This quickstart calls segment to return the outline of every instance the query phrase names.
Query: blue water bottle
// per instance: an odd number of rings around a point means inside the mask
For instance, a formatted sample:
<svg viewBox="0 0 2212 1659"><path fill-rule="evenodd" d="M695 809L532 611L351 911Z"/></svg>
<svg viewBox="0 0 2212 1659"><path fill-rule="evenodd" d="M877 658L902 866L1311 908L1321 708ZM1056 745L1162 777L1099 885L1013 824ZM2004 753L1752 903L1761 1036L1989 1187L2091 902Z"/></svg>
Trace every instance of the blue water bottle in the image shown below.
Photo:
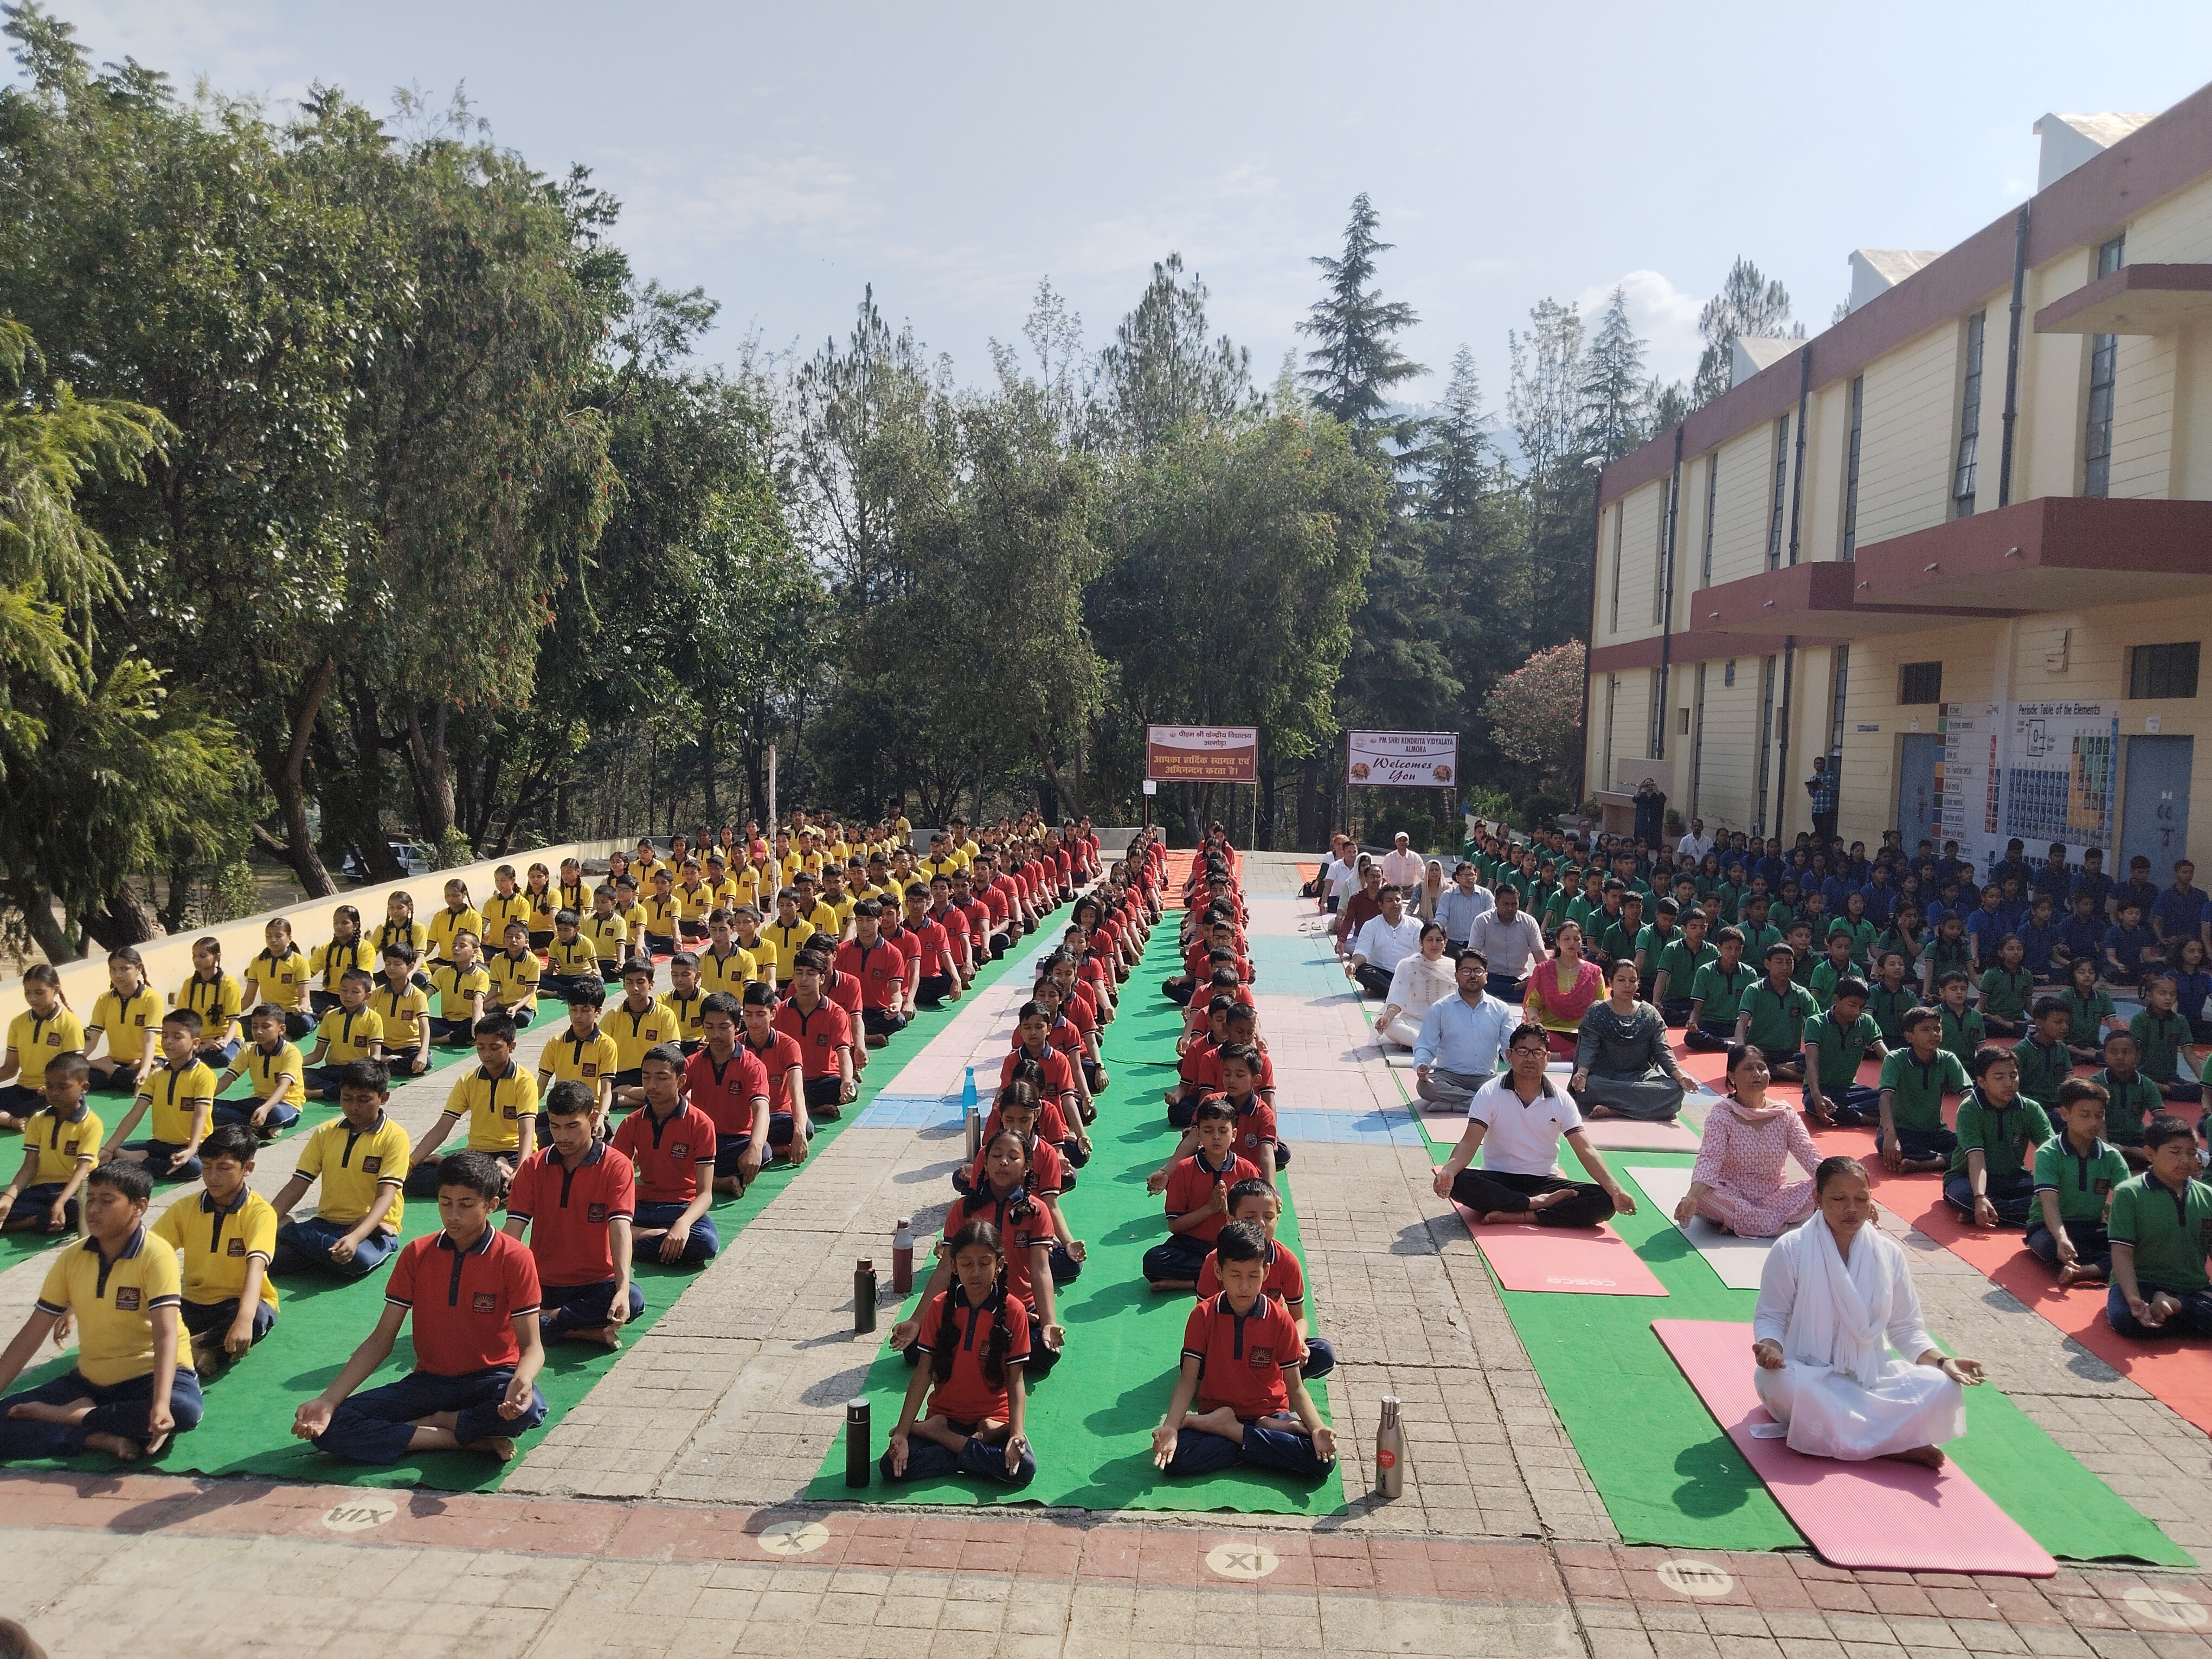
<svg viewBox="0 0 2212 1659"><path fill-rule="evenodd" d="M971 1164L981 1150L982 1123L977 1085L973 1066L966 1067L962 1096L962 1102L968 1160Z"/></svg>

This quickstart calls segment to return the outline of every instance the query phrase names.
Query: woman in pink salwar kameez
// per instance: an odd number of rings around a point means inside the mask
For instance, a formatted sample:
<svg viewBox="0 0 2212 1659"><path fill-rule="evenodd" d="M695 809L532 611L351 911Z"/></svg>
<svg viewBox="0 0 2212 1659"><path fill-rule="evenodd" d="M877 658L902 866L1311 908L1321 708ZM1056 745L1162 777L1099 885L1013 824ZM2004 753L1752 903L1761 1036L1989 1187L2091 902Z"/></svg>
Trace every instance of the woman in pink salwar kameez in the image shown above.
<svg viewBox="0 0 2212 1659"><path fill-rule="evenodd" d="M1758 1047L1747 1044L1732 1050L1728 1060L1729 1097L1708 1114L1689 1191L1677 1207L1674 1219L1683 1225L1697 1214L1741 1237L1775 1237L1811 1216L1816 1205L1813 1176L1821 1158L1796 1109L1768 1101L1770 1076L1765 1056ZM1785 1183L1786 1164L1793 1158L1807 1174L1806 1180Z"/></svg>

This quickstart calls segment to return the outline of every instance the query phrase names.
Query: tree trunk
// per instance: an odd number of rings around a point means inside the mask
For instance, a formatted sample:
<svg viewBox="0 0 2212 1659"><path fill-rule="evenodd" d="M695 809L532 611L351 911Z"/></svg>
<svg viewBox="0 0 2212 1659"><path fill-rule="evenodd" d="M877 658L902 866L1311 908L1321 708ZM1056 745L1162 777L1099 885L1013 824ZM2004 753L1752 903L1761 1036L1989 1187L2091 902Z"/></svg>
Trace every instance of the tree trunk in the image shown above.
<svg viewBox="0 0 2212 1659"><path fill-rule="evenodd" d="M1079 785L1073 787L1056 765L1049 745L1033 730L1030 735L1031 746L1045 772L1059 804L1064 805L1068 816L1079 817L1084 816L1085 811ZM1053 819L1054 813L1048 810L1046 816Z"/></svg>
<svg viewBox="0 0 2212 1659"><path fill-rule="evenodd" d="M55 915L52 896L34 883L11 880L5 888L9 897L24 917L27 931L50 963L59 964L80 960L83 953L80 946L72 941Z"/></svg>
<svg viewBox="0 0 2212 1659"><path fill-rule="evenodd" d="M1312 852L1327 844L1328 828L1322 785L1322 763L1315 758L1300 763L1297 786L1297 850Z"/></svg>
<svg viewBox="0 0 2212 1659"><path fill-rule="evenodd" d="M259 824L253 829L258 842L292 868L309 897L330 896L338 890L315 848L309 827L304 767L309 740L337 668L335 658L327 654L310 674L295 697L287 706L291 736L283 757L258 756L285 828L286 839L280 842Z"/></svg>
<svg viewBox="0 0 2212 1659"><path fill-rule="evenodd" d="M446 739L447 706L441 699L435 706L429 732L425 732L419 706L410 708L407 750L412 767L422 819L418 832L434 848L441 846L447 831L454 826L454 801Z"/></svg>
<svg viewBox="0 0 2212 1659"><path fill-rule="evenodd" d="M163 936L165 930L149 897L126 881L118 885L100 911L88 914L83 919L84 933L107 950L143 944Z"/></svg>
<svg viewBox="0 0 2212 1659"><path fill-rule="evenodd" d="M709 825L717 830L721 826L716 775L717 726L710 722L702 728L700 739L700 754L704 815Z"/></svg>
<svg viewBox="0 0 2212 1659"><path fill-rule="evenodd" d="M179 931L183 926L191 884L190 871L185 865L179 863L172 865L167 873L167 890L166 902L159 912L162 929L170 933Z"/></svg>
<svg viewBox="0 0 2212 1659"><path fill-rule="evenodd" d="M1271 849L1273 844L1276 804L1277 774L1273 763L1270 761L1260 769L1257 823L1255 850Z"/></svg>

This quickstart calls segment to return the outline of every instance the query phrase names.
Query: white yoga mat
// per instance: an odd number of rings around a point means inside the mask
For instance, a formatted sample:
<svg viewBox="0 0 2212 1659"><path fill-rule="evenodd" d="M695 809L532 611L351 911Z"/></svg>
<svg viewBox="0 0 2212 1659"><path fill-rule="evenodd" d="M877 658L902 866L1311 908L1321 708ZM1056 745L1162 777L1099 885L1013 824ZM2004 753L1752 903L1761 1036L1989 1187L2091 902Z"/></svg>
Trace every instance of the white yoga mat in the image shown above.
<svg viewBox="0 0 2212 1659"><path fill-rule="evenodd" d="M1744 1238L1723 1231L1703 1217L1693 1217L1688 1225L1679 1229L1729 1287L1757 1291L1772 1240ZM1688 1168L1630 1165L1624 1170L1659 1210L1671 1219L1675 1207L1690 1190L1692 1171Z"/></svg>

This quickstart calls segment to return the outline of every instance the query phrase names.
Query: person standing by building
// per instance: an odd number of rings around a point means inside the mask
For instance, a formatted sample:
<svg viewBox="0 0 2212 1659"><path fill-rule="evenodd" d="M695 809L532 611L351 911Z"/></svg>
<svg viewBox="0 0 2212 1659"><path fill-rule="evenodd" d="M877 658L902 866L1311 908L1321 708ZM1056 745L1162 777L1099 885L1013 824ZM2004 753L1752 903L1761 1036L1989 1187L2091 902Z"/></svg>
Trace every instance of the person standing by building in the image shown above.
<svg viewBox="0 0 2212 1659"><path fill-rule="evenodd" d="M1804 782L1809 796L1814 836L1823 843L1837 835L1838 814L1838 774L1831 768L1827 756L1815 756L1812 761L1813 775Z"/></svg>
<svg viewBox="0 0 2212 1659"><path fill-rule="evenodd" d="M1635 811L1633 834L1637 841L1655 850L1662 848L1664 831L1664 811L1667 797L1657 787L1655 779L1646 776L1632 799Z"/></svg>

